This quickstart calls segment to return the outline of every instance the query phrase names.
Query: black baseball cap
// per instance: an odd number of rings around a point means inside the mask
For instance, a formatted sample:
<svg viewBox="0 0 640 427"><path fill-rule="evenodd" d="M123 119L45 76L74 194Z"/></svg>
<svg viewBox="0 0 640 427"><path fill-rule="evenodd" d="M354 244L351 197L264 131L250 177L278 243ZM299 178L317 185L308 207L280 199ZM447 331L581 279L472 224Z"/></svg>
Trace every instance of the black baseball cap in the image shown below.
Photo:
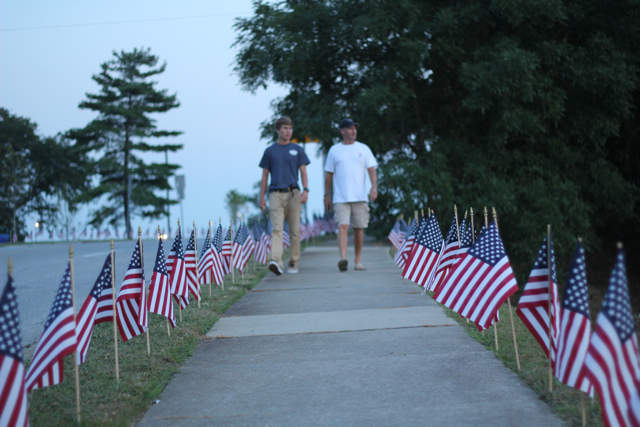
<svg viewBox="0 0 640 427"><path fill-rule="evenodd" d="M349 128L353 126L357 127L360 125L349 118L345 118L343 119L342 119L339 125L340 130L341 129L345 128Z"/></svg>

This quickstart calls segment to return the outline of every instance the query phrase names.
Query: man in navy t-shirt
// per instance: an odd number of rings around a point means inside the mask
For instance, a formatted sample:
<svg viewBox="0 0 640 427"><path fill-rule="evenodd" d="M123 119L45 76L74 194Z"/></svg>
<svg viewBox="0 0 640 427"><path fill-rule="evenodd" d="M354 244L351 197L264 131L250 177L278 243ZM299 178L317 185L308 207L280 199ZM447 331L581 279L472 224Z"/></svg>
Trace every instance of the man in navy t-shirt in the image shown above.
<svg viewBox="0 0 640 427"><path fill-rule="evenodd" d="M275 129L279 140L265 150L259 165L263 169L260 187L259 205L262 210L266 208L265 195L267 188L267 180L270 174L271 179L268 187L269 207L269 215L272 226L271 243L271 259L269 263L269 269L277 275L281 275L285 268L282 261L283 243L283 229L285 217L289 228L291 251L288 272L294 274L298 272L298 263L300 256L300 215L301 205L307 201L309 193L306 166L310 162L303 149L298 145L291 142L292 130L292 120L288 117L282 117L275 122ZM298 169L300 173L303 189L302 193L298 184Z"/></svg>

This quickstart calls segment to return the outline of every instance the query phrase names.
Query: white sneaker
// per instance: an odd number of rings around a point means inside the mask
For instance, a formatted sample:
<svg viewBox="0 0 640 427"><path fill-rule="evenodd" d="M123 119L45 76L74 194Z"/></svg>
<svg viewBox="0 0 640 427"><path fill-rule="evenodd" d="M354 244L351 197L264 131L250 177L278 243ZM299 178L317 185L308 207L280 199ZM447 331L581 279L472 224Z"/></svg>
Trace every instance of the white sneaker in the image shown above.
<svg viewBox="0 0 640 427"><path fill-rule="evenodd" d="M269 262L268 267L270 271L271 271L278 276L282 275L283 272L281 267L280 266L277 262L272 260L272 261Z"/></svg>
<svg viewBox="0 0 640 427"><path fill-rule="evenodd" d="M289 266L287 270L287 273L290 274L298 274L299 271L297 267L293 267Z"/></svg>

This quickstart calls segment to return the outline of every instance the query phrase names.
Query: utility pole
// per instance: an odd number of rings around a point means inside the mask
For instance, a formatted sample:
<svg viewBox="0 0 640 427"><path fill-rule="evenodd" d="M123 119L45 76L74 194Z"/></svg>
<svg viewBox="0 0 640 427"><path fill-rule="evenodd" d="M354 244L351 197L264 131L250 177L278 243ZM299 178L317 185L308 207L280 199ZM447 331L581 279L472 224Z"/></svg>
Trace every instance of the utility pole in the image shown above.
<svg viewBox="0 0 640 427"><path fill-rule="evenodd" d="M171 234L170 224L170 217L169 196L169 188L167 188L166 195L167 202L166 206L167 214L167 233L170 237ZM165 164L168 168L168 150L165 150Z"/></svg>

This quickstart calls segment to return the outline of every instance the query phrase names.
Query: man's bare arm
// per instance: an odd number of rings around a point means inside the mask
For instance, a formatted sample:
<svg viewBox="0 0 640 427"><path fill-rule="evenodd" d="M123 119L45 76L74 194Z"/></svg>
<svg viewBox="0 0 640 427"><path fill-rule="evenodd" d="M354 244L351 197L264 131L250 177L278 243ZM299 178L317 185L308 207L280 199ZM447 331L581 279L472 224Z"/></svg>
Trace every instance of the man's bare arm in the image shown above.
<svg viewBox="0 0 640 427"><path fill-rule="evenodd" d="M265 195L267 187L267 182L269 174L269 170L265 168L263 168L263 169L260 186L259 205L262 210L264 210L266 206Z"/></svg>
<svg viewBox="0 0 640 427"><path fill-rule="evenodd" d="M300 169L301 180L303 188L307 188L308 186L308 177L306 167L306 165L302 165L301 164ZM306 203L308 199L308 194L307 192L303 190L301 194L301 198L300 199L301 203Z"/></svg>
<svg viewBox="0 0 640 427"><path fill-rule="evenodd" d="M326 212L329 212L331 210L332 198L332 185L333 173L329 172L325 172L325 184L324 197L323 199Z"/></svg>
<svg viewBox="0 0 640 427"><path fill-rule="evenodd" d="M371 183L370 198L371 202L376 200L378 194L377 189L377 175L375 167L371 167L367 169Z"/></svg>

